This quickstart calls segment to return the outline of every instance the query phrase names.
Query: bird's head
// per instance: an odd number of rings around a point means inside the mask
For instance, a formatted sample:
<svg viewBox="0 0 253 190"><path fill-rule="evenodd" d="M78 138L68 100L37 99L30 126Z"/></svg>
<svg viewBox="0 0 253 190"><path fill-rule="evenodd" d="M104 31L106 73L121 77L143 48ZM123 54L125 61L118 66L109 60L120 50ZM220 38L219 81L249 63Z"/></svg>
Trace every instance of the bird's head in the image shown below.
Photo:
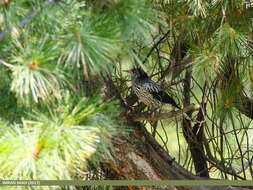
<svg viewBox="0 0 253 190"><path fill-rule="evenodd" d="M139 79L144 79L148 78L148 75L147 74L142 68L138 67L139 68L134 68L130 70L125 70L125 72L127 72L131 74L132 80Z"/></svg>

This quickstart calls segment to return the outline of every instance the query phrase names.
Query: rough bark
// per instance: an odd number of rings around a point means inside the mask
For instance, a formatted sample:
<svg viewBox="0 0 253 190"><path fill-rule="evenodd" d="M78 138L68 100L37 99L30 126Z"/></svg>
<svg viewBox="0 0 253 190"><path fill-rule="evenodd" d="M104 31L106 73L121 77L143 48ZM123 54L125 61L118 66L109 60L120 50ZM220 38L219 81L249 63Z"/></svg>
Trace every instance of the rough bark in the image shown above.
<svg viewBox="0 0 253 190"><path fill-rule="evenodd" d="M138 122L134 122L131 118L128 118L128 125L133 126L134 130L129 136L121 136L114 140L115 151L112 153L113 159L112 161L109 157L107 163L103 163L103 168L111 171L109 178L114 179L141 180L139 179L152 180L180 179L190 179L194 180L199 179L206 179L194 175L186 170L182 167L167 153L164 150L156 141L143 125ZM215 189L226 190L239 189L241 188L223 187L219 187L211 186L207 187L199 186L185 187L179 186L181 187L174 187L175 189L184 190L190 190ZM151 187L135 187L134 189L148 189ZM165 188L163 189L171 189L171 187Z"/></svg>
<svg viewBox="0 0 253 190"><path fill-rule="evenodd" d="M208 179L202 177L196 176L190 172L186 170L175 161L161 146L145 128L140 122L135 122L132 114L128 114L127 110L124 115L126 118L126 125L132 127L133 131L127 136L118 136L113 139L114 150L112 153L112 158L108 158L107 162L101 163L101 168L105 171L111 171L109 172L105 172L107 179L119 179L136 180L140 179L145 180L155 180L178 179L188 179L192 180L201 179ZM245 188L225 187L221 187L207 186L209 187L195 186L190 187L184 186L176 187L164 187L163 189L195 190L200 190L205 189L209 190L214 189L222 190L247 189ZM106 80L107 87L110 93L109 95L118 98L121 102L122 108L128 109L128 106L125 105L126 101L120 96L119 92L110 79ZM157 188L143 187L123 187L119 189L155 189Z"/></svg>

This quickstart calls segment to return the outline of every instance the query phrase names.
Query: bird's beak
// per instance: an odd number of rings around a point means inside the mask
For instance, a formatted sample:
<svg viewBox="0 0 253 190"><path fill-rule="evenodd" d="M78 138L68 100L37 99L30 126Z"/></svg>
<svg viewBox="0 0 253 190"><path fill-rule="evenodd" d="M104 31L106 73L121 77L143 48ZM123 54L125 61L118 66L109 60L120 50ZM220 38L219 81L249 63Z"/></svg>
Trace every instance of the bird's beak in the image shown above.
<svg viewBox="0 0 253 190"><path fill-rule="evenodd" d="M128 73L132 74L132 70L123 70L124 72L128 72Z"/></svg>

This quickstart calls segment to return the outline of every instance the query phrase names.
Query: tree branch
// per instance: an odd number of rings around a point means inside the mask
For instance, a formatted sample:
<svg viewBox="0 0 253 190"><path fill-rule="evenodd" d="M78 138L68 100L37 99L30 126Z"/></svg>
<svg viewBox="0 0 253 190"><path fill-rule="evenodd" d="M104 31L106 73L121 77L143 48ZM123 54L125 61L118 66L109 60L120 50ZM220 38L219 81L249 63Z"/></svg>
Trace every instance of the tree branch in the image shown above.
<svg viewBox="0 0 253 190"><path fill-rule="evenodd" d="M194 163L196 172L197 174L198 175L202 177L209 177L209 173L207 164L207 160L206 158L203 143L204 145L204 129L203 129L205 121L206 109L206 103L202 102L202 105L200 109L199 110L197 118L197 122L192 129L193 137L191 138L193 139L188 142L190 145L191 153L195 155L196 156L192 156L193 158Z"/></svg>
<svg viewBox="0 0 253 190"><path fill-rule="evenodd" d="M169 35L170 31L169 29L158 42L153 45L153 46L147 55L143 62L144 65L145 63L148 59L152 53L161 42Z"/></svg>
<svg viewBox="0 0 253 190"><path fill-rule="evenodd" d="M166 113L154 113L144 112L140 113L133 117L133 120L136 121L140 121L144 120L149 121L156 121L171 118L184 113L192 110L196 110L200 108L201 107L197 104L192 104L188 106L181 110L168 112Z"/></svg>

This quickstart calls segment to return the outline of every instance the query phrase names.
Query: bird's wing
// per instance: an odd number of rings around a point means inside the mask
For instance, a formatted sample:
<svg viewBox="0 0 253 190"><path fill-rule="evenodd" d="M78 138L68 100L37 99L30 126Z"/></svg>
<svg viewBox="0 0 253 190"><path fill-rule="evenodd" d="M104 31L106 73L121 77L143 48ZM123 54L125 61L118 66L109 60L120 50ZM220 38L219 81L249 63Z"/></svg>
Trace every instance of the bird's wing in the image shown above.
<svg viewBox="0 0 253 190"><path fill-rule="evenodd" d="M181 108L178 106L177 105L173 98L169 96L166 92L160 89L160 88L155 82L151 81L150 82L145 84L144 87L151 95L152 93L153 98L154 98L162 102L163 103L171 104L173 106L179 109Z"/></svg>
<svg viewBox="0 0 253 190"><path fill-rule="evenodd" d="M160 90L159 84L158 86L154 81L150 80L149 81L145 81L142 85L145 89L146 91L151 92L159 92Z"/></svg>
<svg viewBox="0 0 253 190"><path fill-rule="evenodd" d="M165 92L161 90L158 92L154 92L156 91L149 92L152 94L154 98L162 102L163 103L170 104L175 107L179 109L181 108L178 106L177 105L173 98L171 97Z"/></svg>

